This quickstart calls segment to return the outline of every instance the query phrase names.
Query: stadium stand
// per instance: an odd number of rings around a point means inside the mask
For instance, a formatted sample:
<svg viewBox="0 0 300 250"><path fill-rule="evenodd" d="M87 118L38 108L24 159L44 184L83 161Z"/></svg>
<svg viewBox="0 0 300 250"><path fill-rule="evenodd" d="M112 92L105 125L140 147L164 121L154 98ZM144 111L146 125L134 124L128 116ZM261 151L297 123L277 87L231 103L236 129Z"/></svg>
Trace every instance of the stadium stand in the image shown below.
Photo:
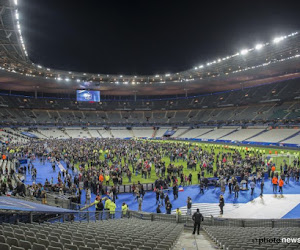
<svg viewBox="0 0 300 250"><path fill-rule="evenodd" d="M291 243L281 243L275 244L271 242L263 242L263 239L278 239L280 240L287 237L291 238L295 237L295 239L299 237L300 232L299 228L291 228L287 227L283 228L276 228L254 227L231 227L205 226L204 229L213 240L218 244L220 248L230 250L236 250L259 249L299 249L299 243L295 242ZM262 240L261 244L258 240Z"/></svg>
<svg viewBox="0 0 300 250"><path fill-rule="evenodd" d="M283 141L289 137L299 132L300 130L298 129L273 129L263 133L262 133L249 139L248 140L248 141L257 142L265 142L274 143Z"/></svg>
<svg viewBox="0 0 300 250"><path fill-rule="evenodd" d="M249 138L253 137L258 134L265 130L266 129L254 129L248 128L246 129L240 129L231 134L226 135L221 138L221 139L227 141L225 140L236 141L244 141L248 139Z"/></svg>
<svg viewBox="0 0 300 250"><path fill-rule="evenodd" d="M126 250L137 249L141 250L156 249L171 249L175 243L183 229L182 225L174 223L162 222L155 222L132 219L121 219L115 220L93 222L53 223L44 223L40 224L36 223L29 224L21 223L17 225L12 225L7 223L0 225L0 249L13 249L13 246L26 250L33 249L39 250L54 249L89 250L93 249L114 250Z"/></svg>

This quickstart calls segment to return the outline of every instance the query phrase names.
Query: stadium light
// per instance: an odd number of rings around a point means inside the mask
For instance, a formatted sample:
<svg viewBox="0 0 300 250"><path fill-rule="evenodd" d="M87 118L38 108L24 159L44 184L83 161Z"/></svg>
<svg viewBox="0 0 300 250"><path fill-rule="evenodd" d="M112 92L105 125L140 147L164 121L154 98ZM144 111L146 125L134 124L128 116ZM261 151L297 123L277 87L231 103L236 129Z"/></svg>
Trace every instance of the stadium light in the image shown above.
<svg viewBox="0 0 300 250"><path fill-rule="evenodd" d="M221 59L218 59L218 62L221 62Z"/></svg>
<svg viewBox="0 0 300 250"><path fill-rule="evenodd" d="M171 75L169 74L165 74L166 77L169 77Z"/></svg>
<svg viewBox="0 0 300 250"><path fill-rule="evenodd" d="M18 21L19 19L19 14L17 10L16 9L15 16Z"/></svg>
<svg viewBox="0 0 300 250"><path fill-rule="evenodd" d="M246 55L248 53L248 49L244 49L243 50L242 49L240 53L242 54L240 55Z"/></svg>
<svg viewBox="0 0 300 250"><path fill-rule="evenodd" d="M80 82L80 79L75 80L78 82Z"/></svg>
<svg viewBox="0 0 300 250"><path fill-rule="evenodd" d="M50 71L50 68L47 68L47 71Z"/></svg>
<svg viewBox="0 0 300 250"><path fill-rule="evenodd" d="M58 81L62 80L62 78L58 77L57 79Z"/></svg>
<svg viewBox="0 0 300 250"><path fill-rule="evenodd" d="M196 70L199 68L197 67L193 68Z"/></svg>
<svg viewBox="0 0 300 250"><path fill-rule="evenodd" d="M263 46L262 44L257 44L255 47L256 50L260 50Z"/></svg>
<svg viewBox="0 0 300 250"><path fill-rule="evenodd" d="M69 82L71 80L68 78L66 78L65 81Z"/></svg>
<svg viewBox="0 0 300 250"><path fill-rule="evenodd" d="M155 75L156 78L160 77L158 76L160 75Z"/></svg>
<svg viewBox="0 0 300 250"><path fill-rule="evenodd" d="M121 78L124 76L120 75Z"/></svg>
<svg viewBox="0 0 300 250"><path fill-rule="evenodd" d="M284 40L284 37L282 36L280 37L278 37L273 40L274 43L278 43L283 40Z"/></svg>
<svg viewBox="0 0 300 250"><path fill-rule="evenodd" d="M18 5L18 0L14 0L14 4L17 5Z"/></svg>
<svg viewBox="0 0 300 250"><path fill-rule="evenodd" d="M37 66L38 68L42 68L42 66L38 65Z"/></svg>

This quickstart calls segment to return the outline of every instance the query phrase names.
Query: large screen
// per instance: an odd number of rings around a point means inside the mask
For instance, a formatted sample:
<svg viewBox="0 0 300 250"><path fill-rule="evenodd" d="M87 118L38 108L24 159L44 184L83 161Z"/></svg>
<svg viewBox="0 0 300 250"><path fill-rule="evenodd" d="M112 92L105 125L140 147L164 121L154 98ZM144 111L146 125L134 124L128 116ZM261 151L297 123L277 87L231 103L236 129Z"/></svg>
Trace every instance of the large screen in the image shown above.
<svg viewBox="0 0 300 250"><path fill-rule="evenodd" d="M81 101L94 102L100 102L100 91L83 90L77 90L77 101Z"/></svg>

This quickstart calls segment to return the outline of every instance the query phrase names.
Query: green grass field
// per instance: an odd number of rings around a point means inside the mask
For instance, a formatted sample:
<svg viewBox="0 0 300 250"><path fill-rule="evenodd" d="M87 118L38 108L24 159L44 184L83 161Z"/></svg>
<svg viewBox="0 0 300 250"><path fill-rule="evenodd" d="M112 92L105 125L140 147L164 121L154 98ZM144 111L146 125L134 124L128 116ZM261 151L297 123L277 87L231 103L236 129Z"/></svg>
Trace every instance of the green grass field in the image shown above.
<svg viewBox="0 0 300 250"><path fill-rule="evenodd" d="M211 152L211 147L214 147L215 154L227 152L233 152L234 149L238 149L241 153L244 158L247 151L251 155L260 153L265 155L272 154L285 154L296 155L299 161L299 151L295 150L289 150L269 148L256 147L234 146L229 146L225 144L224 145L218 144L210 144L199 142L192 142L190 148L194 148L196 146L201 146L205 151ZM187 162L181 160L171 163L177 166L182 165L184 166L184 174L188 176L191 172L193 176L192 181L193 185L197 183L197 174L199 171L199 164L197 164L197 171L193 171L187 168ZM151 169L151 178L143 179L141 175L135 176L135 173L132 173L131 183L136 183L139 181L142 183L153 183L157 178L155 173L155 169L153 166ZM276 157L272 159L276 164L277 171L280 169L280 164L283 164L284 157ZM151 140L151 142L160 143L182 143L189 144L189 142L167 141ZM168 166L170 162L169 157L164 157L163 160L166 164L164 165ZM127 177L123 177L123 184L130 184ZM99 159L104 160L104 155L101 155ZM216 164L214 159L214 171L216 168ZM207 175L206 173L206 177L212 177L212 175ZM76 167L79 168L79 164L75 164ZM129 165L130 169L132 170L131 165ZM122 158L122 164L124 161ZM112 184L112 181L109 182ZM144 140L146 144L146 140Z"/></svg>

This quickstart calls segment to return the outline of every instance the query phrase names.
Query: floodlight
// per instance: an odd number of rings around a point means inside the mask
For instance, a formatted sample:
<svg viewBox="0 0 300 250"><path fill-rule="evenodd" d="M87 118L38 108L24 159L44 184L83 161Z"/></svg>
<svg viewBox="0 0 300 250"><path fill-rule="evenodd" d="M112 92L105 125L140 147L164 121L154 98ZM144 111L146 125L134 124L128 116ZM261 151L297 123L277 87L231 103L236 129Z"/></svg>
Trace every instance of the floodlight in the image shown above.
<svg viewBox="0 0 300 250"><path fill-rule="evenodd" d="M78 82L80 82L80 79L75 80Z"/></svg>
<svg viewBox="0 0 300 250"><path fill-rule="evenodd" d="M274 43L278 43L284 39L284 37L280 36L282 37L278 37L273 40Z"/></svg>
<svg viewBox="0 0 300 250"><path fill-rule="evenodd" d="M159 77L159 75L155 75L155 77Z"/></svg>
<svg viewBox="0 0 300 250"><path fill-rule="evenodd" d="M205 66L201 65L200 64L199 68L203 68Z"/></svg>
<svg viewBox="0 0 300 250"><path fill-rule="evenodd" d="M58 77L57 79L58 81L62 80L62 78Z"/></svg>
<svg viewBox="0 0 300 250"><path fill-rule="evenodd" d="M171 75L169 74L165 74L166 77L169 77Z"/></svg>
<svg viewBox="0 0 300 250"><path fill-rule="evenodd" d="M197 67L193 68L196 70L199 68Z"/></svg>
<svg viewBox="0 0 300 250"><path fill-rule="evenodd" d="M38 65L37 66L38 68L42 68L42 66Z"/></svg>
<svg viewBox="0 0 300 250"><path fill-rule="evenodd" d="M242 49L240 53L242 54L240 55L246 55L248 53L248 49L244 49L243 50Z"/></svg>
<svg viewBox="0 0 300 250"><path fill-rule="evenodd" d="M71 80L68 78L66 78L65 81L69 82Z"/></svg>
<svg viewBox="0 0 300 250"><path fill-rule="evenodd" d="M257 44L255 47L256 50L260 50L263 46L262 44Z"/></svg>
<svg viewBox="0 0 300 250"><path fill-rule="evenodd" d="M14 4L17 5L18 5L18 0L14 0Z"/></svg>

